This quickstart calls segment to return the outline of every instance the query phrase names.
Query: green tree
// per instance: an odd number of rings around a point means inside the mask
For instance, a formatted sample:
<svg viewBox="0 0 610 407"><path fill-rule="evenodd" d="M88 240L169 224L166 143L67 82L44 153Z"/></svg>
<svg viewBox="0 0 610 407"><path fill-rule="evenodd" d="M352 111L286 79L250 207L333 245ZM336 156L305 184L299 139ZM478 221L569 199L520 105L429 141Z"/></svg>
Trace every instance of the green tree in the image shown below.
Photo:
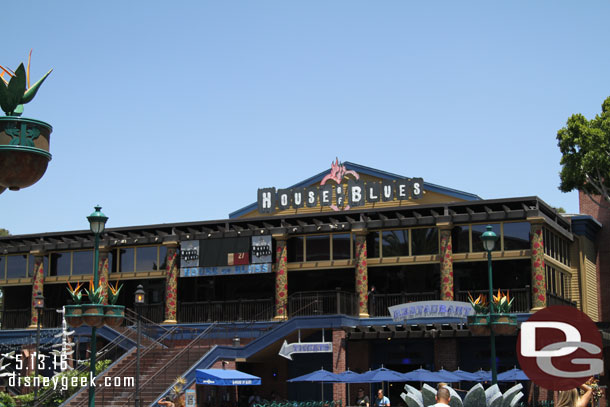
<svg viewBox="0 0 610 407"><path fill-rule="evenodd" d="M558 131L557 135L558 145L562 154L561 162L562 168L560 174L561 181L559 189L565 193L576 189L585 193L599 206L610 208L610 96L602 104L602 113L597 115L594 119L588 120L581 114L574 114L567 120L567 125ZM600 195L601 199L593 198Z"/></svg>
<svg viewBox="0 0 610 407"><path fill-rule="evenodd" d="M8 230L1 228L0 229L0 237L3 236L10 236L10 232Z"/></svg>

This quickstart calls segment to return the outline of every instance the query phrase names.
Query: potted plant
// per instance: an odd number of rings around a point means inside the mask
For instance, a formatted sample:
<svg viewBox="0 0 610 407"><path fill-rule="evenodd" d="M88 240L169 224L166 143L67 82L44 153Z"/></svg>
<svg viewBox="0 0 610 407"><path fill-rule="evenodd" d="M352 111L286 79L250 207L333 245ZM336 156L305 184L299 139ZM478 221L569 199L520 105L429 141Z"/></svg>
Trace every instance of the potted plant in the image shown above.
<svg viewBox="0 0 610 407"><path fill-rule="evenodd" d="M475 335L489 335L490 331L489 322L489 308L487 298L484 294L480 294L475 300L469 292L469 301L475 312L474 316L470 314L467 318L469 330Z"/></svg>
<svg viewBox="0 0 610 407"><path fill-rule="evenodd" d="M122 283L119 287L119 282L117 281L114 287L109 283L109 292L108 296L109 304L105 308L105 314L104 323L109 326L113 327L117 327L123 322L124 316L124 306L116 305L116 302L118 299L119 294L123 286Z"/></svg>
<svg viewBox="0 0 610 407"><path fill-rule="evenodd" d="M75 305L69 305L65 307L65 317L68 324L72 327L77 327L83 324L82 317L82 309L81 305L82 300L81 283L78 283L73 289L72 284L68 283L68 287L66 287Z"/></svg>
<svg viewBox="0 0 610 407"><path fill-rule="evenodd" d="M510 299L508 290L505 294L498 290L498 294L493 296L493 307L494 311L491 322L494 333L498 335L511 335L515 333L517 329L516 315L510 313L510 312L514 298Z"/></svg>
<svg viewBox="0 0 610 407"><path fill-rule="evenodd" d="M83 322L88 325L94 327L101 327L104 323L104 310L102 290L101 285L94 289L93 280L90 280L89 289L85 289L90 302L82 305L83 311Z"/></svg>
<svg viewBox="0 0 610 407"><path fill-rule="evenodd" d="M22 62L14 72L6 67L0 66L0 107L7 117L0 117L0 193L6 189L17 190L30 186L39 180L44 174L51 158L49 151L50 134L53 128L48 124L38 120L20 117L23 112L23 105L32 101L40 87L52 70L46 73L42 78L30 86L30 70L31 50L28 60L27 71Z"/></svg>

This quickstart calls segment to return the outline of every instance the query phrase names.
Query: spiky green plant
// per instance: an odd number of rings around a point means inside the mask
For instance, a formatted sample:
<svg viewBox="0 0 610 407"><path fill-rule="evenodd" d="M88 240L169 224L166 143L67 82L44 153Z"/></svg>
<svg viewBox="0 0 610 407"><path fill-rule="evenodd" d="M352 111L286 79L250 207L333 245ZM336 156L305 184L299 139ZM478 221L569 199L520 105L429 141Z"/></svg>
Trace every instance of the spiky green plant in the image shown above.
<svg viewBox="0 0 610 407"><path fill-rule="evenodd" d="M90 280L89 287L88 291L87 289L84 290L89 298L91 304L102 304L103 302L102 288L100 284L98 287L94 289L94 287L93 280Z"/></svg>
<svg viewBox="0 0 610 407"><path fill-rule="evenodd" d="M110 283L109 286L109 291L108 295L109 299L109 303L112 305L115 305L117 300L118 300L119 294L123 286L121 283L120 287L118 281L116 281L114 288Z"/></svg>
<svg viewBox="0 0 610 407"><path fill-rule="evenodd" d="M0 108L4 111L7 116L20 116L23 112L23 105L30 102L35 96L38 90L44 81L52 71L52 69L47 72L39 81L30 86L30 64L32 51L31 50L28 58L27 71L22 62L15 71L13 71L0 65ZM3 77L6 73L11 79L7 80Z"/></svg>
<svg viewBox="0 0 610 407"><path fill-rule="evenodd" d="M475 299L474 299L470 293L468 293L469 297L469 301L473 308L476 314L484 314L488 313L488 307L487 298L484 294L480 294L475 301Z"/></svg>
<svg viewBox="0 0 610 407"><path fill-rule="evenodd" d="M80 304L82 300L81 283L78 283L74 289L68 281L68 287L66 287L71 297L75 304Z"/></svg>

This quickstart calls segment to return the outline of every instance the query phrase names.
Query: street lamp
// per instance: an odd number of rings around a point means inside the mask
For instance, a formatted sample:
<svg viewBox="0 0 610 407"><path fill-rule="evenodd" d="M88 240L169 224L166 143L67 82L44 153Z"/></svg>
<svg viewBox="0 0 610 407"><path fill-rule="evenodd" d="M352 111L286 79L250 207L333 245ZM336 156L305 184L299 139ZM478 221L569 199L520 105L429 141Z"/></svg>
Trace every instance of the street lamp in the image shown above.
<svg viewBox="0 0 610 407"><path fill-rule="evenodd" d="M134 301L137 313L137 335L136 376L135 380L136 380L135 386L136 388L135 407L141 407L140 392L139 382L140 374L140 352L141 330L141 305L143 305L145 301L145 292L141 283L137 288Z"/></svg>
<svg viewBox="0 0 610 407"><path fill-rule="evenodd" d="M492 384L497 384L497 371L496 360L495 337L494 331L492 327L492 318L494 314L493 297L492 263L492 252L498 237L492 230L492 226L488 225L485 232L482 234L481 238L484 248L487 252L488 264L489 297L489 320L491 348L491 360L492 380Z"/></svg>
<svg viewBox="0 0 610 407"><path fill-rule="evenodd" d="M39 290L34 298L34 307L37 311L37 330L36 341L35 364L35 378L39 377L38 376L38 363L40 344L41 315L44 308L44 298L41 292ZM34 398L35 402L37 401L38 391L38 385L36 385L34 392Z"/></svg>
<svg viewBox="0 0 610 407"><path fill-rule="evenodd" d="M104 231L108 217L101 212L101 208L99 205L94 207L95 211L87 217L90 225L90 229L94 234L95 239L94 244L94 266L93 271L94 279L94 285L93 290L97 289L99 282L98 270L99 264L99 237ZM92 327L91 340L91 347L90 366L91 376L95 378L96 354L96 327ZM89 386L89 407L95 407L95 384Z"/></svg>

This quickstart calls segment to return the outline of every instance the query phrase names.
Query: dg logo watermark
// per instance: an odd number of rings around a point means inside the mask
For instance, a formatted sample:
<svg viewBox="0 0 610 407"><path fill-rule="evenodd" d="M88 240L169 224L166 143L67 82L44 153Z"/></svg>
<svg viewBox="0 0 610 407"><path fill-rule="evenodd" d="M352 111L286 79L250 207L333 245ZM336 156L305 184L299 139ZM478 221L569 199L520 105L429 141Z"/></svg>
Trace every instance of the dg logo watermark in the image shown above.
<svg viewBox="0 0 610 407"><path fill-rule="evenodd" d="M517 352L520 365L525 374L536 384L549 390L568 390L579 386L592 376L603 372L602 338L594 322L585 314L574 307L564 306L552 306L543 309L532 315L527 321L522 323L517 343Z"/></svg>

